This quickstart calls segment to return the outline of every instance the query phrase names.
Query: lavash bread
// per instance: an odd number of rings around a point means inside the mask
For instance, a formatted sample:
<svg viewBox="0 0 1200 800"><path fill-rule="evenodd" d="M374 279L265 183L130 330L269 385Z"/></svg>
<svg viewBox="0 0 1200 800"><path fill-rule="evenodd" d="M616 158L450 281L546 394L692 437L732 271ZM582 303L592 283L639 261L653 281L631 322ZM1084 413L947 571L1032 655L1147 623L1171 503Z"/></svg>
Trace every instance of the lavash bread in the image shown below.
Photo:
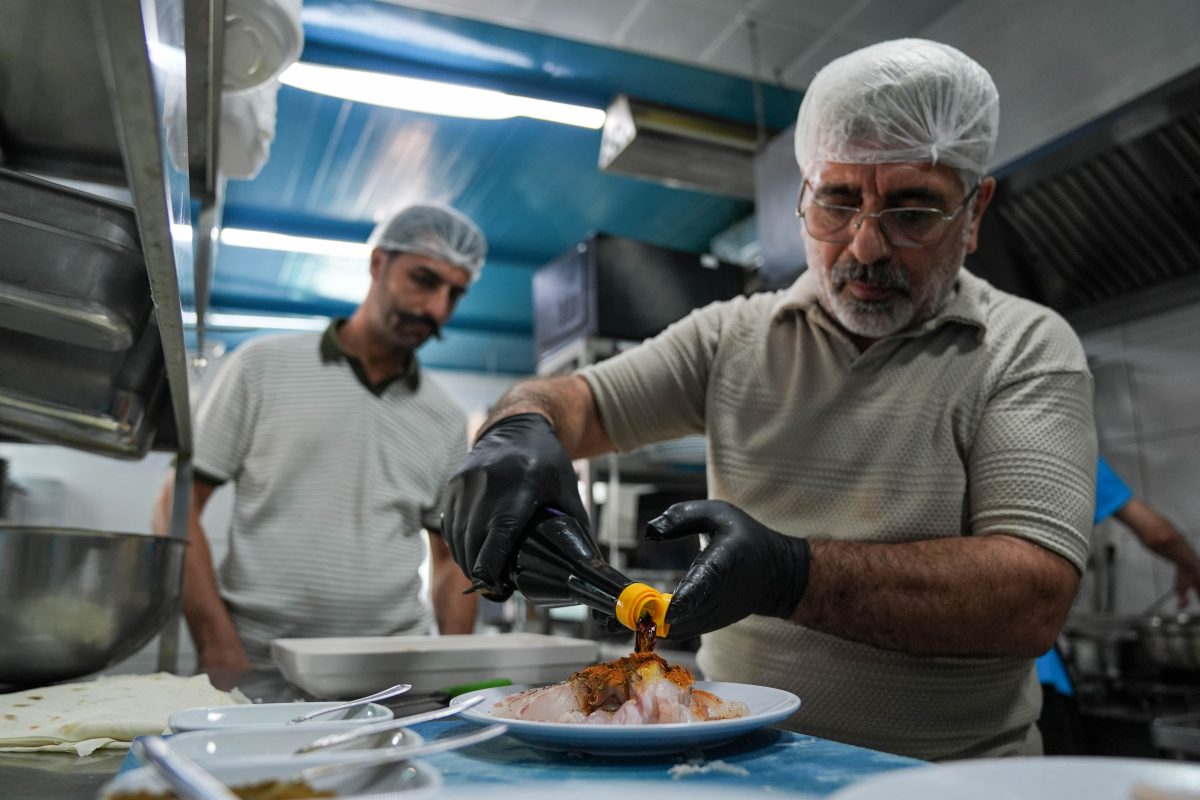
<svg viewBox="0 0 1200 800"><path fill-rule="evenodd" d="M0 695L0 752L73 751L82 756L101 748L127 748L135 736L163 733L170 713L186 708L249 702L240 692L228 693L215 689L206 674L187 678L159 672L152 675L124 675L101 677L94 680L57 685Z"/></svg>

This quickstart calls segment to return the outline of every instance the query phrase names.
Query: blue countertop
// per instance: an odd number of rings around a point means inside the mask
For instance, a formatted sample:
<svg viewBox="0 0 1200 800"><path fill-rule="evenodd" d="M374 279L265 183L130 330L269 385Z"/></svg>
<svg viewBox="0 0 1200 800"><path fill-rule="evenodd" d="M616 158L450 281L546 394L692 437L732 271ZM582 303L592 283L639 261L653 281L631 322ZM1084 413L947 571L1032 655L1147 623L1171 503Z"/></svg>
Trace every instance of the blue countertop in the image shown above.
<svg viewBox="0 0 1200 800"><path fill-rule="evenodd" d="M532 748L511 737L503 736L465 750L432 756L423 759L442 770L446 786L485 782L498 784L545 780L697 781L704 784L806 793L819 796L831 794L849 783L884 771L922 765L921 761L767 727L747 734L727 744L700 752L640 758L608 757L560 753ZM428 740L463 732L471 724L457 719L416 725L415 730ZM674 771L682 775L673 775L671 768L687 764L696 769Z"/></svg>
<svg viewBox="0 0 1200 800"><path fill-rule="evenodd" d="M446 787L511 785L539 781L661 781L679 784L692 782L707 787L737 787L746 790L826 796L857 780L885 771L921 765L926 762L772 728L763 728L719 747L674 755L643 757L604 757L536 749L506 735L466 749L421 758L441 772ZM427 741L463 733L478 726L454 718L413 726ZM138 765L131 753L122 765L121 773Z"/></svg>

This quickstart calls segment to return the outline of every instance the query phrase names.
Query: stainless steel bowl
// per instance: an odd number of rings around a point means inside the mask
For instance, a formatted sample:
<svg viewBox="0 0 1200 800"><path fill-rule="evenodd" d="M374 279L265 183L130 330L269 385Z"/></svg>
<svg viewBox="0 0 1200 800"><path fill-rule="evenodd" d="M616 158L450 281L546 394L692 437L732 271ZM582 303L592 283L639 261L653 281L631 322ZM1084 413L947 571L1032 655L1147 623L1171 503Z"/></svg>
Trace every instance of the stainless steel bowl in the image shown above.
<svg viewBox="0 0 1200 800"><path fill-rule="evenodd" d="M0 684L34 686L91 674L127 658L151 640L179 606L186 543L180 540L134 534L51 528L0 526Z"/></svg>

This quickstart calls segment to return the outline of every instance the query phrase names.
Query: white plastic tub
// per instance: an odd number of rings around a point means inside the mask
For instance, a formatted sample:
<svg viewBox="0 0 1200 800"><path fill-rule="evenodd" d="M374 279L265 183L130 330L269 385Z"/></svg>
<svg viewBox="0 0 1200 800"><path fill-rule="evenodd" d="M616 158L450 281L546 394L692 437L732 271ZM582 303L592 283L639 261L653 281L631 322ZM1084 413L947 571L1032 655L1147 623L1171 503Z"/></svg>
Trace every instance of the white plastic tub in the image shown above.
<svg viewBox="0 0 1200 800"><path fill-rule="evenodd" d="M412 684L414 693L505 677L518 685L560 682L572 673L599 660L599 645L594 641L527 633L507 634L444 636L355 637L292 639L276 639L272 644L272 656L286 679L315 696L330 698L356 698L401 682Z"/></svg>

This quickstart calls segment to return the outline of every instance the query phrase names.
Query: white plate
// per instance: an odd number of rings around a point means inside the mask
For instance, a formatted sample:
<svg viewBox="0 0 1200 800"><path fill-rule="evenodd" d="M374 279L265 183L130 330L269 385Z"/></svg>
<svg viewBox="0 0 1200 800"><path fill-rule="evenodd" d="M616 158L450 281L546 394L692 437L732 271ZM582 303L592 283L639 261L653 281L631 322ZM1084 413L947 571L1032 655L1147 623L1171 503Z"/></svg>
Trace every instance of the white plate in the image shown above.
<svg viewBox="0 0 1200 800"><path fill-rule="evenodd" d="M538 722L492 717L491 710L496 702L514 693L535 687L528 685L516 685L482 690L462 695L451 701L453 705L483 694L485 701L461 713L461 718L482 724L503 722L509 726L508 734L536 747L562 751L575 751L600 755L651 755L680 752L722 744L744 734L787 718L800 707L800 699L790 692L756 685L720 682L696 681L695 687L713 693L725 700L738 700L747 704L751 713L743 718L687 723L628 725L596 725Z"/></svg>
<svg viewBox="0 0 1200 800"><path fill-rule="evenodd" d="M294 755L296 750L324 736L345 732L345 724L319 724L315 721L293 726L250 726L180 733L167 739L171 749L200 763L205 764ZM410 729L404 728L383 733L336 747L319 749L303 757L311 759L335 758L350 753L359 753L364 749L415 745L424 741L420 735Z"/></svg>
<svg viewBox="0 0 1200 800"><path fill-rule="evenodd" d="M437 792L442 782L439 770L418 759L405 762L332 774L308 781L314 788L334 791L339 796L405 791L405 798L423 796ZM206 764L204 768L228 786L237 787L273 780L294 780L302 768L313 763L300 757L287 757L234 763ZM139 791L158 793L166 791L167 787L151 767L140 767L119 775L102 787L98 800L108 800L114 795Z"/></svg>
<svg viewBox="0 0 1200 800"><path fill-rule="evenodd" d="M294 703L268 703L202 707L178 710L168 717L170 731L177 732L247 726L278 725L285 724L291 719L302 714L336 705L336 702L298 702ZM331 714L319 724L343 728L368 723L393 719L393 712L385 706L374 703Z"/></svg>
<svg viewBox="0 0 1200 800"><path fill-rule="evenodd" d="M1132 800L1134 785L1141 784L1166 792L1200 793L1200 766L1146 759L1127 759L1100 757L1050 757L1037 758L984 759L900 770L865 779L846 787L832 796L830 800L1023 800L1062 800L1066 798L1086 798L1090 800Z"/></svg>

